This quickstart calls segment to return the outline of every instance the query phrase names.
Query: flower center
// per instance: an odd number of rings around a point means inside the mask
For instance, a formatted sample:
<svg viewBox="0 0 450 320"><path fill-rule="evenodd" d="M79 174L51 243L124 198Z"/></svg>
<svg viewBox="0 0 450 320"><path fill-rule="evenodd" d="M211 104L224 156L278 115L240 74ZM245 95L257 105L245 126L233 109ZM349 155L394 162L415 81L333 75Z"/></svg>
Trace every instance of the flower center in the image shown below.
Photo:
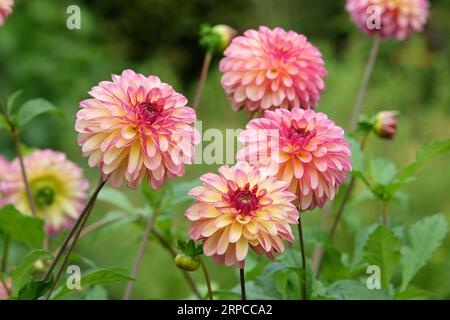
<svg viewBox="0 0 450 320"><path fill-rule="evenodd" d="M142 102L138 103L135 107L137 115L140 122L146 124L153 124L161 115L164 110L164 100L162 99L158 99L158 100L150 102Z"/></svg>
<svg viewBox="0 0 450 320"><path fill-rule="evenodd" d="M54 203L56 196L57 192L57 188L55 184L50 181L46 180L39 180L32 183L33 196L37 207L43 209L49 207Z"/></svg>
<svg viewBox="0 0 450 320"><path fill-rule="evenodd" d="M238 210L240 214L245 215L252 215L258 209L259 205L259 200L256 194L259 187L255 186L250 190L248 182L243 188L239 188L235 190L229 191L228 193L230 200L231 206Z"/></svg>

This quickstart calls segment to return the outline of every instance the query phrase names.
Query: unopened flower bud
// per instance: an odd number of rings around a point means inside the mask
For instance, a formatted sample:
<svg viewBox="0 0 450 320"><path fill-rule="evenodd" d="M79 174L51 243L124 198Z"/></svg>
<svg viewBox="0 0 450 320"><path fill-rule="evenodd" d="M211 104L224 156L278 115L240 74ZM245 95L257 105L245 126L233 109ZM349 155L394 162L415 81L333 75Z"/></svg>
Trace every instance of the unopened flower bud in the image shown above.
<svg viewBox="0 0 450 320"><path fill-rule="evenodd" d="M179 253L175 258L175 263L177 267L183 270L188 271L194 271L198 269L200 265L199 259L196 257L186 255L183 253Z"/></svg>
<svg viewBox="0 0 450 320"><path fill-rule="evenodd" d="M375 117L374 130L377 135L382 138L387 139L394 139L397 130L398 112L396 111L382 111L377 113Z"/></svg>
<svg viewBox="0 0 450 320"><path fill-rule="evenodd" d="M201 26L200 35L200 44L206 49L210 52L215 53L221 53L227 48L231 41L233 37L237 35L237 31L231 27L227 25L220 24L213 27L205 24Z"/></svg>

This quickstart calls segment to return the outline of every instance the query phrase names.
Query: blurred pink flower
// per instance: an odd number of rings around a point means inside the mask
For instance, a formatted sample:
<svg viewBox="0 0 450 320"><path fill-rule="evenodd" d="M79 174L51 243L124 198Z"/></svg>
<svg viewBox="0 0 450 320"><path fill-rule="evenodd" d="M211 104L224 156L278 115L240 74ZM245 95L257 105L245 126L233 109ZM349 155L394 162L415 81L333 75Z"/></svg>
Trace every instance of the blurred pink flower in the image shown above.
<svg viewBox="0 0 450 320"><path fill-rule="evenodd" d="M427 0L348 0L346 7L353 20L362 31L370 35L377 35L386 38L395 38L398 40L403 40L407 38L415 31L422 31L429 15L429 4ZM380 23L376 26L377 21Z"/></svg>
<svg viewBox="0 0 450 320"><path fill-rule="evenodd" d="M194 145L199 139L198 131L191 126L196 120L195 110L186 106L187 100L184 96L178 93L169 85L161 82L159 78L155 76L146 77L130 70L125 70L120 76L112 75L113 81L102 81L88 93L94 98L80 102L81 109L77 114L76 129L79 133L78 140L83 152L83 156L89 156L89 163L90 167L99 166L104 176L109 177L113 187L120 187L126 178L129 188L137 188L146 176L152 188L161 188L165 179L184 175L184 164L192 164L194 157Z"/></svg>
<svg viewBox="0 0 450 320"><path fill-rule="evenodd" d="M1 26L5 23L6 19L12 12L12 8L14 3L13 0L0 0L0 26Z"/></svg>
<svg viewBox="0 0 450 320"><path fill-rule="evenodd" d="M315 108L321 94L325 87L323 79L327 74L321 54L317 48L307 41L306 37L293 31L286 31L281 28L270 29L260 26L259 31L253 30L246 31L243 36L234 37L230 46L225 50L225 56L220 63L220 71L224 72L221 82L226 93L231 100L233 109L238 110L246 108L251 112L257 111L261 114L264 110L271 109L300 107L304 109Z"/></svg>
<svg viewBox="0 0 450 320"><path fill-rule="evenodd" d="M236 264L242 268L249 248L260 254L265 252L269 257L273 258L273 252L284 252L283 240L294 241L290 225L298 223L299 214L296 208L291 202L297 197L293 194L287 191L288 183L267 175L266 170L252 167L246 162L238 162L234 167L222 166L219 170L219 175L208 173L200 177L204 185L192 189L190 193L197 201L185 212L185 217L193 222L188 233L193 240L202 240L205 256L212 256L218 264L224 263L228 266Z"/></svg>
<svg viewBox="0 0 450 320"><path fill-rule="evenodd" d="M237 154L238 160L244 160L252 164L257 164L268 169L270 173L289 183L289 191L298 196L299 207L301 211L310 210L317 206L322 207L326 200L334 198L340 186L346 178L347 173L351 171L350 144L344 138L344 130L339 127L324 114L298 108L294 108L291 112L282 108L275 111L266 111L264 118L254 119L247 124L246 129L239 135L239 141L245 145Z"/></svg>
<svg viewBox="0 0 450 320"><path fill-rule="evenodd" d="M8 171L10 164L6 159L1 156L0 157L0 208L2 207L8 202L7 195L6 193L2 191L2 182L4 179L4 177Z"/></svg>
<svg viewBox="0 0 450 320"><path fill-rule="evenodd" d="M84 178L82 169L68 159L64 153L58 152L51 150L36 150L29 155L24 157L24 162L27 173L28 179L37 209L37 216L43 218L45 223L46 229L50 234L55 234L59 232L63 229L68 229L79 215L83 207L89 185L88 181ZM2 191L8 195L8 203L13 204L17 209L25 214L31 214L27 197L22 178L19 160L15 159L11 164L9 170L5 175L2 184Z"/></svg>
<svg viewBox="0 0 450 320"><path fill-rule="evenodd" d="M7 278L5 282L7 288L5 288L2 281L0 281L0 300L5 300L9 298L8 290L9 291L13 290L12 289L12 283L11 278Z"/></svg>

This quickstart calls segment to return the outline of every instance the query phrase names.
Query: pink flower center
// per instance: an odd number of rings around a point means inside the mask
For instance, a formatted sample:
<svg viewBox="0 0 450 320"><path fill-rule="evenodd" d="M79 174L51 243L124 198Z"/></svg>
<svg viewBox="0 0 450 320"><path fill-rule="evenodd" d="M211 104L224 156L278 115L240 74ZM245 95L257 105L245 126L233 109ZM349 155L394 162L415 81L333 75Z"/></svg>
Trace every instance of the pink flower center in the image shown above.
<svg viewBox="0 0 450 320"><path fill-rule="evenodd" d="M164 110L164 99L159 99L151 102L142 102L138 103L135 107L139 122L144 125L150 125L154 123L161 115Z"/></svg>
<svg viewBox="0 0 450 320"><path fill-rule="evenodd" d="M246 216L249 215L253 216L255 212L259 207L259 199L256 194L258 190L258 186L256 184L250 191L249 182L242 188L238 188L234 190L229 190L228 195L231 206L237 210L241 214Z"/></svg>

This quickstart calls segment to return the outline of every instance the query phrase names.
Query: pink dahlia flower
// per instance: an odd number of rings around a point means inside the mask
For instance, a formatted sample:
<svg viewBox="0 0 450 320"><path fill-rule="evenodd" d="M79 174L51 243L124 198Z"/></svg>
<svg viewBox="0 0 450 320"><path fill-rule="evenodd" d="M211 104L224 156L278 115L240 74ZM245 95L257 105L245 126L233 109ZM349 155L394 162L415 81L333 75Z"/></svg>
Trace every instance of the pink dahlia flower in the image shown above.
<svg viewBox="0 0 450 320"><path fill-rule="evenodd" d="M245 145L237 154L238 160L245 160L252 164L257 164L268 169L270 173L289 183L289 190L298 196L300 211L311 210L317 206L322 207L326 200L334 198L340 185L345 181L347 173L351 170L351 158L350 143L344 139L344 130L339 127L324 114L298 108L294 108L291 112L282 108L275 111L266 111L264 118L256 119L249 122L246 128L239 136L239 141Z"/></svg>
<svg viewBox="0 0 450 320"><path fill-rule="evenodd" d="M7 202L8 203L7 195L6 193L2 191L2 182L4 179L4 177L8 171L9 165L10 165L8 161L1 156L0 157L0 208L4 206Z"/></svg>
<svg viewBox="0 0 450 320"><path fill-rule="evenodd" d="M415 31L422 31L429 15L429 4L427 0L347 0L346 8L357 25L364 33L371 35L377 35L386 38L395 38L398 40L403 40L407 38Z"/></svg>
<svg viewBox="0 0 450 320"><path fill-rule="evenodd" d="M2 26L5 22L7 17L11 14L13 5L13 0L0 0L0 26Z"/></svg>
<svg viewBox="0 0 450 320"><path fill-rule="evenodd" d="M94 98L80 102L81 109L77 114L76 129L79 133L78 142L82 146L83 156L89 156L89 163L90 167L99 166L104 176L109 177L113 187L120 187L126 179L130 188L137 188L146 176L152 188L161 188L165 179L184 175L184 164L192 164L194 157L194 145L199 139L199 133L191 126L196 120L195 110L186 106L187 100L184 96L178 93L169 85L161 82L159 78L155 76L146 77L126 69L120 76L112 75L113 81L102 81L88 93Z"/></svg>
<svg viewBox="0 0 450 320"><path fill-rule="evenodd" d="M219 175L208 173L200 178L204 185L192 189L190 193L197 201L185 213L186 218L193 222L188 233L193 240L202 240L205 255L212 256L218 264L224 263L228 266L235 264L242 267L250 247L259 254L266 253L271 259L274 252L284 252L283 240L294 241L290 225L298 223L299 214L296 208L291 202L297 197L293 194L287 191L288 183L267 175L266 170L252 167L246 162L238 162L234 167L222 166L219 170Z"/></svg>
<svg viewBox="0 0 450 320"><path fill-rule="evenodd" d="M260 114L265 110L270 109L299 107L304 109L315 108L321 94L325 87L323 79L327 74L321 54L317 48L307 41L306 37L293 31L286 31L280 28L272 30L265 27L260 27L259 31L251 30L246 31L243 36L234 37L230 46L225 50L225 56L220 63L220 69L224 74L221 81L223 88L232 102L233 109L238 110L246 107L251 114L257 110Z"/></svg>
<svg viewBox="0 0 450 320"><path fill-rule="evenodd" d="M67 159L65 154L51 150L37 150L24 158L24 162L31 190L37 210L37 216L43 218L47 231L51 234L55 234L64 229L70 228L74 221L79 215L83 207L89 185L88 181L84 178L82 169L74 163ZM9 170L5 175L2 184L2 191L8 195L8 203L13 204L17 209L25 214L32 214L24 186L19 161L20 160L16 159L11 163Z"/></svg>

